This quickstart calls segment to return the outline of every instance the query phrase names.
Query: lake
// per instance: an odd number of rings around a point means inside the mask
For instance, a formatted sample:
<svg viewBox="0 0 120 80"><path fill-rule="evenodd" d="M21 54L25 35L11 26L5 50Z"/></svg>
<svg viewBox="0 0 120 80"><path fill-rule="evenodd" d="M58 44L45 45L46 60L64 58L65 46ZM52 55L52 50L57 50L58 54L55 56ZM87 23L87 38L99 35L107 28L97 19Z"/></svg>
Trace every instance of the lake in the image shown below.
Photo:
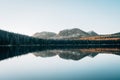
<svg viewBox="0 0 120 80"><path fill-rule="evenodd" d="M103 79L105 80L107 79L112 80L116 80L116 79L120 80L120 55L120 49L119 47L105 48L100 48L102 47L96 48L72 48L54 48L36 47L6 47L1 46L0 49L0 80L99 80Z"/></svg>

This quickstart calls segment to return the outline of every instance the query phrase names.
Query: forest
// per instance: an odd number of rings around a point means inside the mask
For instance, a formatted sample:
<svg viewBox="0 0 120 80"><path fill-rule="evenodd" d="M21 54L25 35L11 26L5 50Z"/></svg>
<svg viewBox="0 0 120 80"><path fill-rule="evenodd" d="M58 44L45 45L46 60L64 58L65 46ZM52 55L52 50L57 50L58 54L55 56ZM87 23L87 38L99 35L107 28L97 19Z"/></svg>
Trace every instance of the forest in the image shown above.
<svg viewBox="0 0 120 80"><path fill-rule="evenodd" d="M120 40L107 40L109 39L105 40L68 40L70 39L66 40L62 39L61 40L49 39L42 39L36 38L29 36L16 33L6 31L2 30L0 30L0 45L4 46L5 45L9 45L13 46L11 45L18 46L26 46L24 45L29 46L34 46L32 45L37 46L74 46L89 45L120 45Z"/></svg>

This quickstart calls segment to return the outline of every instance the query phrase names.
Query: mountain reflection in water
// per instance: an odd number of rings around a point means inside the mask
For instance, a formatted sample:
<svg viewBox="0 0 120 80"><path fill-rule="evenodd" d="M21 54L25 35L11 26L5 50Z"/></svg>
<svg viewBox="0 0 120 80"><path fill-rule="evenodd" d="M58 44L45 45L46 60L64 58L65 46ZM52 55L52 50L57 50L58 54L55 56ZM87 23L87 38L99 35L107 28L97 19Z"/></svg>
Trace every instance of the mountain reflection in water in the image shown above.
<svg viewBox="0 0 120 80"><path fill-rule="evenodd" d="M91 57L95 57L97 55L101 53L101 54L105 53L106 54L111 54L120 55L120 48L115 48L117 47L113 48L77 48L79 47L75 48L51 48L39 47L35 46L37 47L27 46L28 47L23 46L19 47L21 46L14 47L16 46L12 47L7 47L7 46L5 47L1 46L0 49L0 60L5 60L3 59L11 58L16 56L25 55L23 54L33 53L36 57L40 56L41 57L52 57L58 55L60 58L65 59L79 60L87 56Z"/></svg>
<svg viewBox="0 0 120 80"><path fill-rule="evenodd" d="M120 55L120 49L118 48L89 48L87 49L69 49L61 50L63 49L59 50L61 49L57 50L47 50L38 52L34 52L33 54L38 57L38 56L43 57L51 57L57 55L61 58L66 59L79 60L87 56L91 57L95 57L97 55L101 53L101 54L105 53L106 54L111 54Z"/></svg>

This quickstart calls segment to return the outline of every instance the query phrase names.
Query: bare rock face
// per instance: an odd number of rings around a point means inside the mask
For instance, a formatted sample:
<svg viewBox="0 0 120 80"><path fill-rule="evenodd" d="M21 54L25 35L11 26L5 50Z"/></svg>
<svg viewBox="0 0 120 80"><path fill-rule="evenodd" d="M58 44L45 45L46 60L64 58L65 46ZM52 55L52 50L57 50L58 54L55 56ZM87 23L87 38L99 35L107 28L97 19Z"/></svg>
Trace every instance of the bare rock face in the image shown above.
<svg viewBox="0 0 120 80"><path fill-rule="evenodd" d="M41 33L36 33L32 36L35 37L45 39L49 39L57 35L55 34L57 33L49 32L39 32Z"/></svg>

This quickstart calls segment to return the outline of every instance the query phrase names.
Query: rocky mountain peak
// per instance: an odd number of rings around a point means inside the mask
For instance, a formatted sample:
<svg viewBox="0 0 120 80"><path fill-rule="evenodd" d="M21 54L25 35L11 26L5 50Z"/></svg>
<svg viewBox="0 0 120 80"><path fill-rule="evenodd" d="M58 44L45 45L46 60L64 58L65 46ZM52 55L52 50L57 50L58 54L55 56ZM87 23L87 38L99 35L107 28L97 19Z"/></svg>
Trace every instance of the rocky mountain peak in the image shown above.
<svg viewBox="0 0 120 80"><path fill-rule="evenodd" d="M63 36L65 36L76 37L79 36L88 36L89 34L84 31L81 30L77 28L72 28L74 29L67 29L60 31L58 35Z"/></svg>

